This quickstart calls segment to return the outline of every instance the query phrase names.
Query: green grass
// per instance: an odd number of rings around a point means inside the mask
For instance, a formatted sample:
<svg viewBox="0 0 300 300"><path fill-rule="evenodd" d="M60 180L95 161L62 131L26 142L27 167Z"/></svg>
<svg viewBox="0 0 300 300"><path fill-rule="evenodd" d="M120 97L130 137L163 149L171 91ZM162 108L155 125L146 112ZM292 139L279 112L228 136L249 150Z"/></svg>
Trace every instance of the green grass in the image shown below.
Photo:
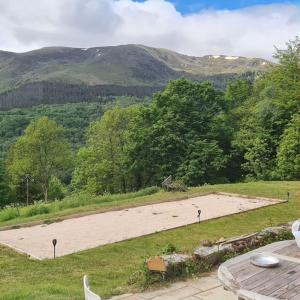
<svg viewBox="0 0 300 300"><path fill-rule="evenodd" d="M65 198L61 201L55 201L47 203L37 203L23 207L7 208L0 211L0 227L19 224L35 222L43 220L48 223L72 214L78 214L97 211L101 212L110 209L114 209L145 203L159 201L166 198L167 199L176 195L170 195L169 193L159 192L159 188L155 187L149 187L134 193L120 194L100 196L96 196L83 193L79 194L75 194ZM155 200L151 198L156 197Z"/></svg>
<svg viewBox="0 0 300 300"><path fill-rule="evenodd" d="M11 300L46 300L50 299L61 300L75 300L83 299L82 286L82 275L88 273L93 290L102 296L107 297L112 295L135 290L139 287L129 285L128 281L137 270L139 270L145 258L158 254L165 245L170 243L180 250L190 252L204 239L214 240L223 237L229 237L254 232L266 227L288 222L299 217L299 182L257 182L251 183L220 185L200 187L191 189L190 193L199 193L213 191L220 191L285 199L288 191L292 194L289 202L244 213L204 222L154 234L85 251L53 260L33 261L4 247L0 248L0 299ZM167 194L160 193L144 197L147 201L156 195L165 200L168 195L179 197L178 194ZM141 201L139 197L134 200Z"/></svg>

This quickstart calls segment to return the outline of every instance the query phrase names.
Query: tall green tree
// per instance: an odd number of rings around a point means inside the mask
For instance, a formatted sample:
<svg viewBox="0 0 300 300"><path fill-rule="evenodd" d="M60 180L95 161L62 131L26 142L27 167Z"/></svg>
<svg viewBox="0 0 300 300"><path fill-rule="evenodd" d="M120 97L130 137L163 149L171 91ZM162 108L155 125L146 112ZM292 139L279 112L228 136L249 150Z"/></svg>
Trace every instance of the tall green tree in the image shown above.
<svg viewBox="0 0 300 300"><path fill-rule="evenodd" d="M298 179L300 178L300 119L299 115L296 115L289 126L285 130L283 134L280 142L278 151L277 156L277 168L276 172L279 178L283 180L287 180Z"/></svg>
<svg viewBox="0 0 300 300"><path fill-rule="evenodd" d="M249 98L243 105L243 115L233 143L236 150L243 158L242 166L246 176L256 179L272 179L273 176L277 177L276 172L277 160L278 162L277 154L282 136L294 117L298 112L300 108L300 41L297 37L295 40L287 43L286 49L282 50L276 49L274 57L278 59L278 63L273 65L267 73L256 79L252 95Z"/></svg>
<svg viewBox="0 0 300 300"><path fill-rule="evenodd" d="M223 169L225 165L227 159L222 150L215 141L209 142L205 140L198 140L189 145L187 157L179 167L176 174L178 178L184 181L188 186L194 186L206 183L215 183L223 181L222 175L218 172Z"/></svg>
<svg viewBox="0 0 300 300"><path fill-rule="evenodd" d="M100 121L93 122L87 134L87 146L80 149L77 158L77 164L74 172L73 185L76 189L84 189L97 194L101 194L105 192L115 193L116 192L125 192L131 189L131 179L127 164L128 138L128 134L132 123L139 109L138 105L125 108L116 107L106 112Z"/></svg>
<svg viewBox="0 0 300 300"><path fill-rule="evenodd" d="M231 109L241 106L253 93L253 85L251 81L243 79L239 79L229 84L226 89L225 96L226 105Z"/></svg>
<svg viewBox="0 0 300 300"><path fill-rule="evenodd" d="M6 205L10 203L10 189L9 187L4 164L2 160L0 160L0 207L4 207Z"/></svg>
<svg viewBox="0 0 300 300"><path fill-rule="evenodd" d="M135 175L137 188L149 185L158 184L166 177L171 175L192 184L199 184L204 181L203 174L207 174L204 169L197 170L197 167L213 170L214 176L225 165L221 163L215 169L211 166L215 163L210 159L213 152L219 155L222 150L221 145L230 144L226 142L227 136L221 133L228 132L226 123L222 115L223 97L222 93L218 91L209 83L198 83L183 79L171 81L163 92L156 94L150 106L142 109L140 115L131 132L130 138L132 147L130 151L132 171ZM212 178L206 177L207 183ZM193 163L188 162L192 157ZM188 177L185 173L184 170L188 172ZM203 165L207 162L207 166Z"/></svg>
<svg viewBox="0 0 300 300"><path fill-rule="evenodd" d="M278 60L279 64L273 67L272 71L267 76L268 81L272 82L271 86L269 85L271 95L273 96L274 101L280 108L284 109L286 118L285 124L289 123L293 115L299 111L300 103L300 38L296 37L294 40L290 40L286 45L286 48L281 50L276 48L276 51L273 57Z"/></svg>
<svg viewBox="0 0 300 300"><path fill-rule="evenodd" d="M72 166L72 153L69 145L64 136L64 131L63 127L58 125L55 121L51 120L46 117L43 117L35 121L32 121L26 129L24 135L22 135L10 149L8 157L8 170L10 177L14 183L18 183L27 175L34 179L35 183L39 185L43 192L45 201L48 201L48 193L50 181L54 176L58 178L65 178L69 176Z"/></svg>

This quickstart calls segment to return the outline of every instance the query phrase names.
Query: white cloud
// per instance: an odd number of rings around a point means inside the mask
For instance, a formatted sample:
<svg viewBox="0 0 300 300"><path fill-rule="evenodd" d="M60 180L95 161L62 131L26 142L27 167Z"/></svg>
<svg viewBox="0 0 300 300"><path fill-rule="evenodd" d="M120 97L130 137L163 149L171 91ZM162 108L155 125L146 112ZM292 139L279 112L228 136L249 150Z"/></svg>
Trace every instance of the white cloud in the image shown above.
<svg viewBox="0 0 300 300"><path fill-rule="evenodd" d="M230 11L205 10L198 13L182 16L172 4L164 0L149 0L142 3L129 0L12 0L0 0L0 49L14 51L24 51L46 46L52 46L56 45L78 47L82 48L87 47L124 44L133 43L172 49L184 53L197 56L212 54L216 55L221 54L271 58L273 46L284 47L285 42L299 34L300 8L291 4L278 4L254 6L248 8Z"/></svg>

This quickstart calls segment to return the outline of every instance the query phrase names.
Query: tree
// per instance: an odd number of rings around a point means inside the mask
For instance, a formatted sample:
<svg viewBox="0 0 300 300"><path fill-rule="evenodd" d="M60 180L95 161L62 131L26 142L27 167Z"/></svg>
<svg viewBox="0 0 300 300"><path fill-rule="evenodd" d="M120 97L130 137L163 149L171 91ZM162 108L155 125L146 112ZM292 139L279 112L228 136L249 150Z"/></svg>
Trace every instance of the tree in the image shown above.
<svg viewBox="0 0 300 300"><path fill-rule="evenodd" d="M160 183L167 176L172 175L194 185L204 182L209 182L211 178L204 178L200 173L202 172L207 175L206 169L197 170L192 164L188 163L189 158L193 158L193 165L204 168L203 157L200 155L206 153L212 160L213 152L219 156L219 146L231 145L228 141L231 137L223 134L225 132L229 132L225 118L222 117L223 96L221 92L216 90L210 83L198 83L183 79L171 81L163 92L156 94L150 106L142 109L131 131L130 137L132 148L130 148L131 165L131 169L136 178L137 188ZM215 179L220 169L214 168ZM185 170L189 175L185 176Z"/></svg>
<svg viewBox="0 0 300 300"><path fill-rule="evenodd" d="M284 163L283 155L286 151L288 147L284 147L280 143L286 129L292 121L293 117L299 112L300 106L300 41L297 37L295 40L287 43L286 49L282 50L276 49L274 57L278 59L278 64L274 64L267 73L256 79L252 94L241 107L242 115L237 131L233 144L235 148L243 158L242 166L245 174L256 179L271 179L278 176L276 169L281 161L280 166L281 172L286 172L283 165ZM278 151L281 152L279 160L278 156Z"/></svg>
<svg viewBox="0 0 300 300"><path fill-rule="evenodd" d="M24 135L20 137L14 145L10 149L8 157L8 168L9 174L13 182L17 183L27 175L31 176L34 180L41 188L43 192L45 201L48 200L49 183L54 176L60 178L66 177L71 171L73 161L72 160L72 155L69 144L64 137L64 128L46 117L43 117L35 121L32 121L26 129Z"/></svg>
<svg viewBox="0 0 300 300"><path fill-rule="evenodd" d="M245 170L248 177L260 180L271 180L271 174L273 167L275 163L273 156L269 148L270 141L272 137L262 131L256 137L252 139L248 146L247 153L246 151L245 156L246 162L241 166Z"/></svg>
<svg viewBox="0 0 300 300"><path fill-rule="evenodd" d="M284 109L286 113L287 119L287 124L293 115L299 111L300 103L300 45L300 38L296 37L294 40L290 40L286 45L286 49L281 50L276 48L274 56L279 62L279 64L274 66L272 70L268 75L268 78L272 83L274 98L276 104Z"/></svg>
<svg viewBox="0 0 300 300"><path fill-rule="evenodd" d="M210 142L199 140L189 145L189 152L187 156L185 161L180 165L177 171L177 177L181 179L190 186L193 186L209 182L211 183L215 183L221 180L219 173L220 170L223 169L226 163L226 157L223 152L220 148L215 141Z"/></svg>
<svg viewBox="0 0 300 300"><path fill-rule="evenodd" d="M10 189L7 180L5 172L5 169L3 161L0 160L0 207L4 207L6 205L10 203Z"/></svg>
<svg viewBox="0 0 300 300"><path fill-rule="evenodd" d="M139 109L138 105L125 108L116 107L106 112L100 121L96 121L91 125L87 135L87 146L80 149L77 158L77 165L75 169L72 184L77 189L84 189L92 193L101 194L105 192L125 192L131 189L131 180L127 165L128 134L132 123Z"/></svg>
<svg viewBox="0 0 300 300"><path fill-rule="evenodd" d="M277 156L277 173L280 179L285 180L294 180L300 178L300 118L297 114L293 119L291 123L286 129L283 134L280 142L278 151Z"/></svg>
<svg viewBox="0 0 300 300"><path fill-rule="evenodd" d="M238 107L242 104L252 95L253 91L253 84L248 80L243 79L239 79L229 84L226 90L225 95L225 100L228 107L232 109Z"/></svg>

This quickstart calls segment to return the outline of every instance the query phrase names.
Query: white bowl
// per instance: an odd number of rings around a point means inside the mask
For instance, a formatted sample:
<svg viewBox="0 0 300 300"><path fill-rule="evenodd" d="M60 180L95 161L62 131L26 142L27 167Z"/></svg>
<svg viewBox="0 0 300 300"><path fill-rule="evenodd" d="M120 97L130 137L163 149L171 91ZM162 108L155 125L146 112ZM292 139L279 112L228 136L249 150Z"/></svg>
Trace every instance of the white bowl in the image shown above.
<svg viewBox="0 0 300 300"><path fill-rule="evenodd" d="M261 254L257 254L251 257L250 258L251 263L257 266L262 267L269 268L277 266L279 263L280 262L278 258L274 256Z"/></svg>

